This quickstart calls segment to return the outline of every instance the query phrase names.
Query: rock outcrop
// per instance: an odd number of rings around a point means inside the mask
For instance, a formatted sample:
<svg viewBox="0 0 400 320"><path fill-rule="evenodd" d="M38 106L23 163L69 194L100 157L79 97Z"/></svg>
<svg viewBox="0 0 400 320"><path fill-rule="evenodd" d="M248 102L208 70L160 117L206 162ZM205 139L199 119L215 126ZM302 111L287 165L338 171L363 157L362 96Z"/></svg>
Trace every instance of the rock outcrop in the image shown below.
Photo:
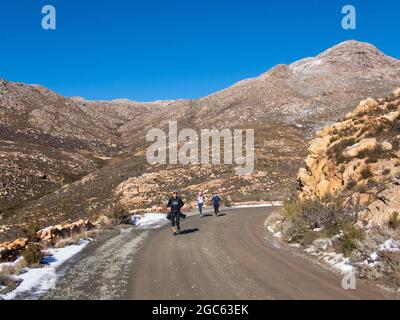
<svg viewBox="0 0 400 320"><path fill-rule="evenodd" d="M387 221L393 212L400 212L400 187L396 184L400 176L400 90L396 89L388 98L374 99L370 98L361 102L355 110L346 115L345 120L326 127L319 131L315 140L311 141L305 167L300 169L298 176L300 188L300 199L314 198L322 199L331 195L342 196L346 197L345 206L360 206L366 209L359 213L359 224L366 226L381 224Z"/></svg>
<svg viewBox="0 0 400 320"><path fill-rule="evenodd" d="M96 226L88 220L82 220L69 224L51 226L41 230L37 231L36 235L37 237L37 242L46 247L55 245L59 241L63 239L67 239L82 234L83 232L91 230ZM26 249L30 242L27 238L21 238L14 241L9 241L0 243L0 261L13 261Z"/></svg>
<svg viewBox="0 0 400 320"><path fill-rule="evenodd" d="M47 245L54 245L58 240L72 237L86 231L93 229L94 225L88 220L82 220L82 219L74 223L61 225L51 226L47 228L40 230L36 234L40 242L44 243Z"/></svg>
<svg viewBox="0 0 400 320"><path fill-rule="evenodd" d="M11 242L10 241L2 243L0 243L0 261L4 261L8 262L10 261L14 261L26 247L28 244L28 239L24 238L21 238Z"/></svg>

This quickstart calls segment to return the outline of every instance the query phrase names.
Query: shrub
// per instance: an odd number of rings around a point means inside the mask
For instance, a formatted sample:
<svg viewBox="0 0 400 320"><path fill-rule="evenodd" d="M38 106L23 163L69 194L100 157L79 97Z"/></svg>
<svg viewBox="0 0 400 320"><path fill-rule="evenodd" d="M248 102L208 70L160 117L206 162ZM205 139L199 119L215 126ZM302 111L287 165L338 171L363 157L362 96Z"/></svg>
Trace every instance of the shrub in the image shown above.
<svg viewBox="0 0 400 320"><path fill-rule="evenodd" d="M36 242L38 239L36 233L40 230L40 226L37 222L33 221L32 221L25 227L21 229L17 232L17 237L23 238L27 238L29 242Z"/></svg>
<svg viewBox="0 0 400 320"><path fill-rule="evenodd" d="M399 229L400 225L400 221L399 214L398 212L393 212L389 219L389 226L390 228L395 230Z"/></svg>
<svg viewBox="0 0 400 320"><path fill-rule="evenodd" d="M23 252L22 255L25 261L28 266L35 266L39 265L44 255L42 252L42 247L38 244L29 244Z"/></svg>
<svg viewBox="0 0 400 320"><path fill-rule="evenodd" d="M373 175L373 174L370 167L368 167L370 166L366 167L361 171L361 175L363 179L368 179L372 177Z"/></svg>
<svg viewBox="0 0 400 320"><path fill-rule="evenodd" d="M329 238L331 238L335 236L341 232L340 223L329 223L325 225L324 228L325 235Z"/></svg>
<svg viewBox="0 0 400 320"><path fill-rule="evenodd" d="M307 246L311 245L314 241L321 238L321 233L319 232L313 231L309 230L311 231L306 232L303 237L301 241L301 243L303 246Z"/></svg>
<svg viewBox="0 0 400 320"><path fill-rule="evenodd" d="M131 219L129 212L125 209L121 203L117 202L117 203L110 206L107 213L107 217L113 220L117 224L129 224Z"/></svg>
<svg viewBox="0 0 400 320"><path fill-rule="evenodd" d="M294 221L291 227L288 232L290 236L289 242L301 243L308 232L310 232L309 226L303 221L303 220L299 219L295 221Z"/></svg>
<svg viewBox="0 0 400 320"><path fill-rule="evenodd" d="M339 221L343 220L346 215L346 213L343 208L343 198L336 198L328 196L321 200L311 200L301 203L301 219L305 221L311 228L318 228L330 223L336 223Z"/></svg>
<svg viewBox="0 0 400 320"><path fill-rule="evenodd" d="M357 186L357 182L353 180L352 180L348 182L347 187L346 185L347 190L351 190L355 188Z"/></svg>
<svg viewBox="0 0 400 320"><path fill-rule="evenodd" d="M370 188L371 189L377 187L379 184L376 179L372 178L371 177L368 181L367 185L369 189Z"/></svg>
<svg viewBox="0 0 400 320"><path fill-rule="evenodd" d="M224 206L227 207L232 207L232 203L230 198L226 197L224 200Z"/></svg>
<svg viewBox="0 0 400 320"><path fill-rule="evenodd" d="M357 247L357 242L365 238L365 234L363 230L358 228L349 222L345 220L339 224L339 226L343 233L339 238L340 247L341 251L345 256L349 256Z"/></svg>
<svg viewBox="0 0 400 320"><path fill-rule="evenodd" d="M338 142L329 148L328 153L327 151L328 156L329 156L335 159L339 163L345 162L347 160L346 159L343 154L344 150L348 147L354 145L356 142L355 138L344 138L344 139Z"/></svg>
<svg viewBox="0 0 400 320"><path fill-rule="evenodd" d="M283 216L286 221L293 221L297 220L300 214L300 205L298 200L285 200L283 206Z"/></svg>

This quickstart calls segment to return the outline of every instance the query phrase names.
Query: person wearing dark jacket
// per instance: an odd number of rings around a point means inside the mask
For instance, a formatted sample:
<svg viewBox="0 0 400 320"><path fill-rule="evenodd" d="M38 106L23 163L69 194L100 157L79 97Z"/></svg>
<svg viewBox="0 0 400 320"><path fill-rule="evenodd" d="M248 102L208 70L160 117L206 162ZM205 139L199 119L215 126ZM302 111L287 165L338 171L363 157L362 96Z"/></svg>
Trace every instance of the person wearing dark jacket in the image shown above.
<svg viewBox="0 0 400 320"><path fill-rule="evenodd" d="M219 208L221 199L218 194L219 193L215 193L212 199L213 207L214 207L214 211L217 216L219 215Z"/></svg>
<svg viewBox="0 0 400 320"><path fill-rule="evenodd" d="M178 196L178 192L174 191L171 198L169 199L167 207L170 208L170 212L168 216L171 222L171 224L173 231L173 235L175 236L179 234L180 232L180 220L181 216L184 216L181 211L181 209L184 205L184 203L180 197Z"/></svg>

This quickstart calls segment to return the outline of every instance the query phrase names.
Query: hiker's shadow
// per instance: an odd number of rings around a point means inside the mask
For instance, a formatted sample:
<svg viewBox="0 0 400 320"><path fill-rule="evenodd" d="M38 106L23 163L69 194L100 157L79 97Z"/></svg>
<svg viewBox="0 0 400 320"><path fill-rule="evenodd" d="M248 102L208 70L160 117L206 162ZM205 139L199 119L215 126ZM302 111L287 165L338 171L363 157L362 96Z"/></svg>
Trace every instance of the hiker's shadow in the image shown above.
<svg viewBox="0 0 400 320"><path fill-rule="evenodd" d="M183 230L179 233L183 235L195 233L200 231L200 229L196 228L192 229L189 229Z"/></svg>

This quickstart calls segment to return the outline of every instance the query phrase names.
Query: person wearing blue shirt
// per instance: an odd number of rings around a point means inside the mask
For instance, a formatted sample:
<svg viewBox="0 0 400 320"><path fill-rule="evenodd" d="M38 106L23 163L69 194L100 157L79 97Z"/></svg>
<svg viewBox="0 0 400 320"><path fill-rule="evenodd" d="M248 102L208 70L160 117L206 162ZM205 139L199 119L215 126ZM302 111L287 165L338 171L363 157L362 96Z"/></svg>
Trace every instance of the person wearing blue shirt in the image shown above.
<svg viewBox="0 0 400 320"><path fill-rule="evenodd" d="M219 214L219 208L221 199L218 194L217 192L215 193L214 194L214 195L212 199L213 207L214 207L214 211L217 217Z"/></svg>

